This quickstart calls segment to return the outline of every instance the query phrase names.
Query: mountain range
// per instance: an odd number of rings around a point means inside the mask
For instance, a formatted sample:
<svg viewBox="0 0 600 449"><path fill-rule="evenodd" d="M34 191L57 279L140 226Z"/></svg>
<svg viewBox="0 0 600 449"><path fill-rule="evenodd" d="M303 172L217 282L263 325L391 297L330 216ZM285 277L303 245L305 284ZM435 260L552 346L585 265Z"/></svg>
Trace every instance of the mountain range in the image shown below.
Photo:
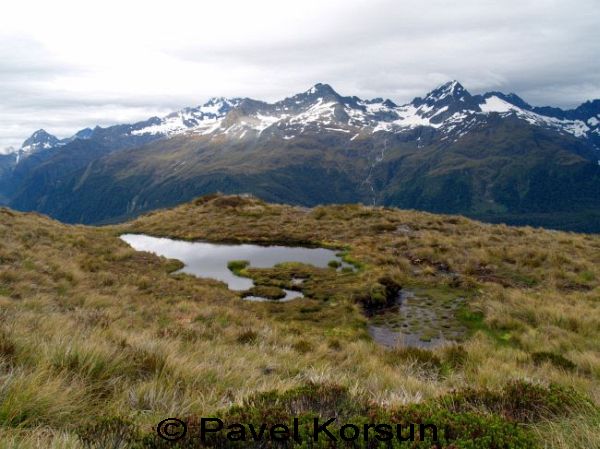
<svg viewBox="0 0 600 449"><path fill-rule="evenodd" d="M0 203L25 211L39 211L65 222L95 224L119 221L158 208L172 206L209 192L252 193L268 201L305 205L353 202L461 214L493 222L534 225L589 232L600 232L600 100L588 101L571 110L532 106L516 95L495 92L472 96L458 81L450 81L402 106L381 98L368 100L338 94L330 85L318 83L304 92L271 104L247 98L213 98L204 104L133 124L81 130L69 139L59 139L43 130L36 131L18 150L0 156Z"/></svg>

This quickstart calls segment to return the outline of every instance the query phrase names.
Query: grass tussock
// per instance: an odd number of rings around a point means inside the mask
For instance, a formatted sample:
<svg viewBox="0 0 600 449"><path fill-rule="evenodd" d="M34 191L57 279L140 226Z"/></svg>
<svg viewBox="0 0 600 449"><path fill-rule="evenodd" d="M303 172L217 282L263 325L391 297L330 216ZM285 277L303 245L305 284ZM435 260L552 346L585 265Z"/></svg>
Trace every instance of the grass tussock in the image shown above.
<svg viewBox="0 0 600 449"><path fill-rule="evenodd" d="M335 385L362 404L370 404L386 415L409 406L454 426L461 438L469 432L487 429L506 436L507 422L524 428L513 448L532 439L539 448L599 447L597 406L600 401L600 237L484 224L462 218L355 205L325 206L310 210L264 203L251 197L224 197L216 195L168 210L152 213L125 224L101 228L63 225L39 215L0 211L0 448L85 448L107 428L126 429L130 439L140 442L157 422L169 416L205 416L258 402L269 408L276 395L293 395L308 384ZM335 248L358 269L351 272L289 263L267 270L238 265L230 268L251 277L257 286L277 292L284 288L301 289L306 298L285 303L244 301L219 282L175 273L180 263L133 250L117 238L126 231L192 240L297 244ZM384 307L400 288L421 289L435 306L462 296L465 304L442 314L469 330L464 342L432 349L381 348L369 337L365 307ZM526 401L521 405L509 402L506 389L523 381L541 387L511 392ZM563 390L587 398L566 406ZM334 394L321 392L320 404L335 406ZM469 418L463 428L452 418L452 413ZM561 401L545 403L547 390Z"/></svg>

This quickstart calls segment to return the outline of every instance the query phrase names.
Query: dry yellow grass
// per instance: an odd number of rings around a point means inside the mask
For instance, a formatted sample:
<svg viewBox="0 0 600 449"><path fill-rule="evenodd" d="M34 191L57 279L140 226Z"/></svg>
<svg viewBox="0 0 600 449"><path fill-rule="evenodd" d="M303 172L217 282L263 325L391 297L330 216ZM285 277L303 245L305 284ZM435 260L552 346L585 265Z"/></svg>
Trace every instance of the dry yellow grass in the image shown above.
<svg viewBox="0 0 600 449"><path fill-rule="evenodd" d="M286 390L309 381L341 383L353 392L383 404L415 402L463 387L500 387L512 378L570 386L600 404L600 237L527 228L486 225L463 218L358 206L328 206L311 210L266 204L251 198L215 197L150 214L123 225L100 228L67 226L38 215L0 210L0 447L81 447L76 431L101 417L128 416L145 429L170 415L206 414L240 401L251 393L275 389ZM170 273L178 264L149 254L135 252L117 237L126 231L194 240L307 243L348 248L350 257L365 267L352 277L332 281L319 293L332 296L329 301L309 299L282 304L244 302L218 282ZM456 290L469 295L467 320L474 332L463 345L467 355L464 363L442 373L429 371L416 363L389 363L389 352L368 339L365 317L354 296L385 274L405 286L418 286L443 295ZM576 365L572 371L549 362L533 363L534 352L558 353ZM556 436L552 447L563 448L568 422L545 424ZM439 347L434 353L445 361L446 349ZM600 444L588 425L588 441Z"/></svg>

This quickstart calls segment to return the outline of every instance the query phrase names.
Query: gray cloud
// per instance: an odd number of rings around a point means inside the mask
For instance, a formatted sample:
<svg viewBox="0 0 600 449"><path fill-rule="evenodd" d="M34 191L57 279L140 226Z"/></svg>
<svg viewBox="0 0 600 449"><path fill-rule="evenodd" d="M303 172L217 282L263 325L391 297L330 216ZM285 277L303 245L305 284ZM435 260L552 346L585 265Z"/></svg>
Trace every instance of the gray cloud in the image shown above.
<svg viewBox="0 0 600 449"><path fill-rule="evenodd" d="M256 2L255 13L241 2L229 2L227 7L208 12L201 9L189 13L165 10L164 17L136 10L137 17L123 17L106 26L106 32L117 36L103 35L92 27L88 33L79 29L80 48L53 31L42 32L24 27L17 33L0 36L0 147L18 144L39 126L63 138L82 127L138 120L184 106L197 104L211 96L248 96L272 101L304 90L316 82L329 82L342 94L366 97L387 97L401 104L423 94L448 79L459 79L473 94L493 89L516 93L532 104L572 107L588 99L600 98L600 4L595 0L578 0L573 2L530 0L487 1L483 0L443 1L352 0L324 2ZM63 23L67 33L74 22Z"/></svg>

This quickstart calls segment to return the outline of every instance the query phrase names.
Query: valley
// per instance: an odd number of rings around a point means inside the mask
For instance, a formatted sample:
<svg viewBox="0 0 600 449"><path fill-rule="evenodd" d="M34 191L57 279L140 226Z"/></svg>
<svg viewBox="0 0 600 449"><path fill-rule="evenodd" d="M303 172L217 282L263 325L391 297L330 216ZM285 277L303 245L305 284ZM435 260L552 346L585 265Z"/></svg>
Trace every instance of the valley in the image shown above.
<svg viewBox="0 0 600 449"><path fill-rule="evenodd" d="M25 141L21 148L0 158L0 202L20 211L39 211L67 223L108 224L127 220L154 209L174 206L215 191L231 194L250 193L266 201L313 207L322 204L359 203L464 215L489 222L535 226L583 232L600 232L600 100L589 101L572 110L533 107L514 94L494 92L472 95L458 81L450 81L402 106L380 98L369 100L340 95L330 85L318 83L308 90L273 103L244 98L214 98L202 105L132 124L82 130L71 137L61 140L40 129Z"/></svg>

